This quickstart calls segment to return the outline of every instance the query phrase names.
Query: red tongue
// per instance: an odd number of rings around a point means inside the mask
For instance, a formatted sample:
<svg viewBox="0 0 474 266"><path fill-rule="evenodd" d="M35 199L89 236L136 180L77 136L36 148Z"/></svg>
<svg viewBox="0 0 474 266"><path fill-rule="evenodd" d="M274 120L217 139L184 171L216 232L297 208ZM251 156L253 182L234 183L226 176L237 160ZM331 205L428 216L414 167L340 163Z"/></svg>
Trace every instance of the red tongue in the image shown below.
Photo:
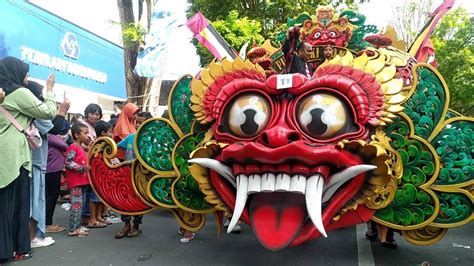
<svg viewBox="0 0 474 266"><path fill-rule="evenodd" d="M304 196L293 193L280 193L260 193L253 195L250 204L250 220L252 228L257 238L262 245L268 249L273 250L278 250L283 248L290 244L293 239L297 236L304 224L307 214L305 206Z"/></svg>

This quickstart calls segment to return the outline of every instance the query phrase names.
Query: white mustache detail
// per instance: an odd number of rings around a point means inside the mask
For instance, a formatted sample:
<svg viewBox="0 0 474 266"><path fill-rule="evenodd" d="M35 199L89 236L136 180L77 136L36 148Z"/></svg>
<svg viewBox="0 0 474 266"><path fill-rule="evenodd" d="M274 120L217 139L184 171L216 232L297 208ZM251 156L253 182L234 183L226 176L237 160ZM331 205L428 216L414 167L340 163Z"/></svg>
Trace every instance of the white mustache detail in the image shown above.
<svg viewBox="0 0 474 266"><path fill-rule="evenodd" d="M375 169L377 166L363 164L349 167L329 177L326 185L324 179L318 172L307 178L303 175L295 174L291 176L285 173L274 173L252 174L248 176L244 174L239 174L234 182L234 175L231 168L216 160L208 158L196 158L188 161L211 169L217 172L234 186L237 191L235 204L232 218L226 233L230 233L233 230L245 208L248 195L255 193L291 192L305 195L306 206L308 214L315 227L323 236L327 237L322 218L322 204L330 200L331 198L341 186L359 174Z"/></svg>

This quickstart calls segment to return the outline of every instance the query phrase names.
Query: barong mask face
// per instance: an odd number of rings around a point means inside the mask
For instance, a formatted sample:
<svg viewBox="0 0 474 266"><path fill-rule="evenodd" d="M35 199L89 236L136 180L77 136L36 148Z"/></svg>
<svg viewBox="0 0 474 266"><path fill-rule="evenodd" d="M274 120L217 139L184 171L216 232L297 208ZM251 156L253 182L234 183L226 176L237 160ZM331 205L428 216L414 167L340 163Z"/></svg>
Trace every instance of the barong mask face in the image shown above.
<svg viewBox="0 0 474 266"><path fill-rule="evenodd" d="M221 63L213 63L201 73L201 79L194 79L191 84L193 91L192 101L197 120L204 124L210 124L216 147L206 148L210 158L201 158L199 149L191 161L210 169L209 182L232 213L232 218L228 231L232 230L239 219L249 224L264 247L275 250L290 245L297 245L320 236L327 236L328 231L362 222L375 212L364 204L384 206L394 197L395 179L391 165L400 164L391 153L380 143L383 133L375 134L378 126L385 124L394 113L401 110L400 104L405 98L402 93L403 81L395 78L395 67L383 63L387 55L382 54L371 58L364 54L356 59L349 52L343 57L319 67L311 80L299 74L287 75L274 75L268 78L260 67L239 59L232 62L225 60ZM393 191L385 191L388 186Z"/></svg>

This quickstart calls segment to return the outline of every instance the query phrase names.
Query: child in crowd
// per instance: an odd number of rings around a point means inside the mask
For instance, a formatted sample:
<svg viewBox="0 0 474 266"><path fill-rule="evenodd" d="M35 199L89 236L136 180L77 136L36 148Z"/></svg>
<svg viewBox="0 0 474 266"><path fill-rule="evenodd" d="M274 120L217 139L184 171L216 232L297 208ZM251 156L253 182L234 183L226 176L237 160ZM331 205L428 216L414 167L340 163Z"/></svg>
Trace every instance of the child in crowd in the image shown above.
<svg viewBox="0 0 474 266"><path fill-rule="evenodd" d="M88 127L89 136L90 140L88 145L84 145L83 147L86 152L88 152L92 143L97 137L97 135L94 128L94 124L102 118L103 114L100 105L93 103L87 105L84 111L84 116L82 120L78 118L78 122L82 123ZM90 218L91 216L95 218L96 214L90 212L95 212L95 202L90 203L90 200L92 188L88 186L85 192L85 203L83 204L83 208L81 224L86 225L92 228L101 228L107 226L107 225L99 222L93 218Z"/></svg>
<svg viewBox="0 0 474 266"><path fill-rule="evenodd" d="M89 186L88 173L92 168L87 163L87 156L85 150L83 149L83 145L88 145L90 141L88 127L84 124L80 123L76 123L71 127L71 132L74 139L74 143L70 145L66 152L66 174L68 186L70 190L71 196L70 221L69 226L69 236L83 237L88 235L88 229L81 226L82 206L84 203L84 199L86 188Z"/></svg>
<svg viewBox="0 0 474 266"><path fill-rule="evenodd" d="M139 226L142 222L143 215L133 215L133 228L130 223L131 221L131 216L127 215L122 215L121 219L124 223L123 229L118 233L115 236L116 239L120 239L126 236L129 237L134 237L138 236L141 232L141 230L139 230ZM133 150L133 144L135 136L135 133L131 133L116 145L121 149L125 150L125 155L124 159L127 161L134 160L135 158L135 154ZM136 129L138 129L140 125L148 119L154 117L148 112L141 112L136 115Z"/></svg>

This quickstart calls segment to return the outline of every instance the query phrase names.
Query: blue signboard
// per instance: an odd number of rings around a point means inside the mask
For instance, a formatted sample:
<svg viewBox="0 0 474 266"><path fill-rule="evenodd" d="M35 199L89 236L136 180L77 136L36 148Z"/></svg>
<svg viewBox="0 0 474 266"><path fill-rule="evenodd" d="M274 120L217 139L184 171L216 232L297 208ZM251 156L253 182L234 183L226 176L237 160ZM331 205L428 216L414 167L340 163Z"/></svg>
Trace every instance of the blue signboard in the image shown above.
<svg viewBox="0 0 474 266"><path fill-rule="evenodd" d="M0 2L0 58L7 56L13 56L21 59L30 65L30 76L35 78L46 79L49 73L55 72L58 83L94 92L122 98L126 98L123 55L122 48L51 13L26 1L16 0L1 1Z"/></svg>

